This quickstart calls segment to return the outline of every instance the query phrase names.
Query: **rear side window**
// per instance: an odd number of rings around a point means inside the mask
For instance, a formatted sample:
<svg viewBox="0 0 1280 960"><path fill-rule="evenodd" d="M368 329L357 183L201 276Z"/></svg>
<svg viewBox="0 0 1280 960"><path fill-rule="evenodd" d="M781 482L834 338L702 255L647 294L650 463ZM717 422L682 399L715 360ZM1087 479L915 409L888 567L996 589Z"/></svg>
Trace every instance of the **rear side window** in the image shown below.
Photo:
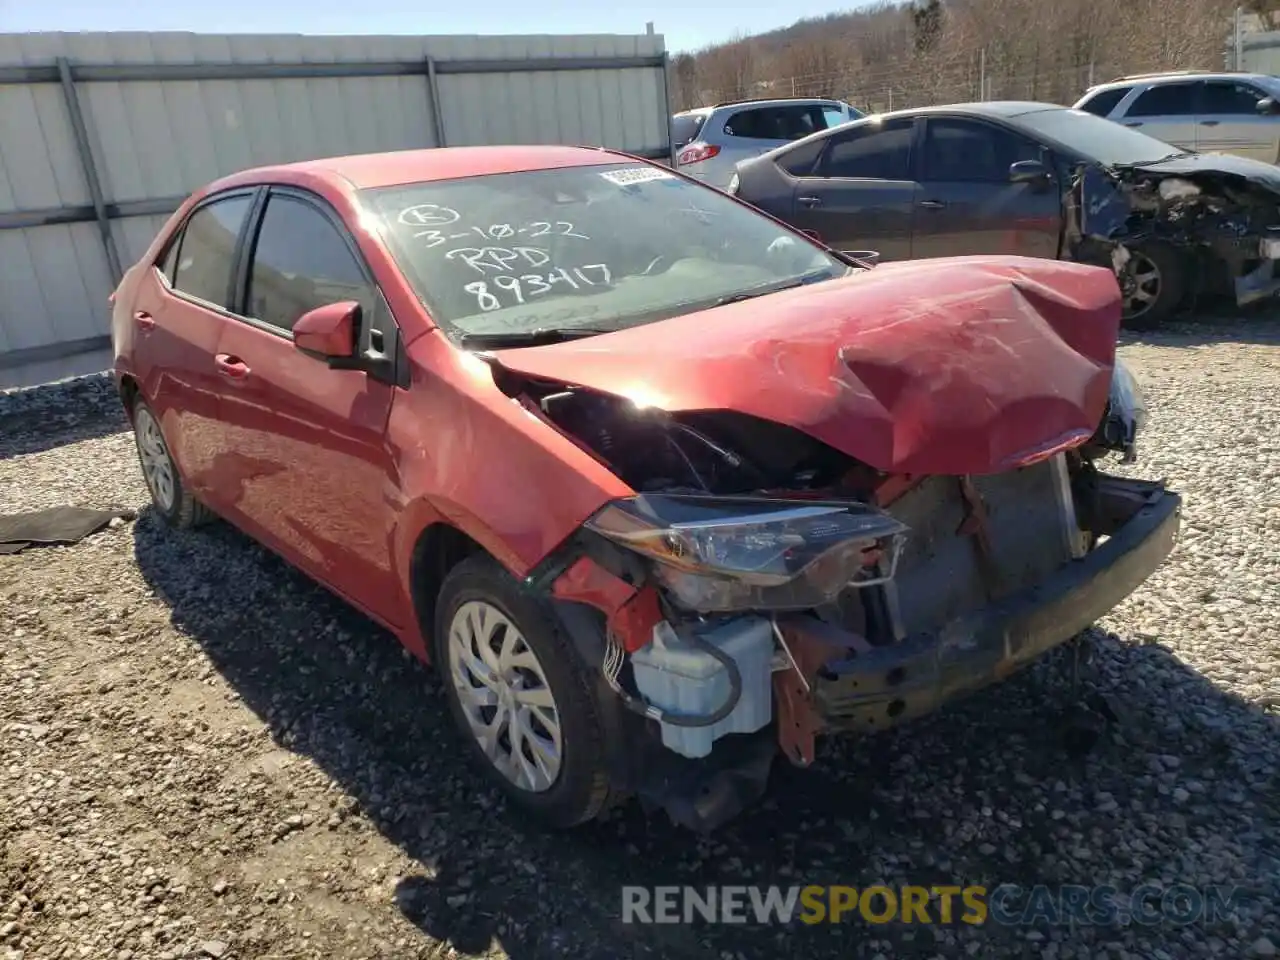
<svg viewBox="0 0 1280 960"><path fill-rule="evenodd" d="M1163 116L1186 116L1195 114L1195 95L1196 83L1170 83L1149 88L1140 95L1127 111L1126 117Z"/></svg>
<svg viewBox="0 0 1280 960"><path fill-rule="evenodd" d="M783 141L797 140L828 127L821 105L787 105L749 108L735 113L725 124L725 134L735 137Z"/></svg>
<svg viewBox="0 0 1280 960"><path fill-rule="evenodd" d="M252 196L241 195L212 202L198 209L189 219L176 246L176 261L172 265L171 282L174 289L184 294L226 308L237 241L246 216L252 203Z"/></svg>
<svg viewBox="0 0 1280 960"><path fill-rule="evenodd" d="M372 286L337 228L318 208L305 201L284 195L273 195L268 202L255 245L248 290L248 312L250 316L284 330L290 330L299 318L311 309L340 301L353 300L360 303L365 317L371 317L376 300Z"/></svg>
<svg viewBox="0 0 1280 960"><path fill-rule="evenodd" d="M1130 91L1133 87L1121 87L1098 92L1081 103L1078 108L1101 117L1106 117L1112 112Z"/></svg>
<svg viewBox="0 0 1280 960"><path fill-rule="evenodd" d="M860 178L890 180L908 180L910 175L910 156L913 133L913 120L905 119L886 122L882 124L870 123L842 133L834 134L829 141L830 147L820 165L819 175L834 178Z"/></svg>
<svg viewBox="0 0 1280 960"><path fill-rule="evenodd" d="M803 177L812 175L815 166L823 151L831 140L825 137L816 139L787 150L775 159L777 165L787 173L795 177Z"/></svg>
<svg viewBox="0 0 1280 960"><path fill-rule="evenodd" d="M673 146L677 148L684 147L698 138L706 119L706 114L676 115L671 120L671 137Z"/></svg>
<svg viewBox="0 0 1280 960"><path fill-rule="evenodd" d="M1249 84L1231 81L1209 81L1204 84L1200 114L1257 116L1257 103L1268 95Z"/></svg>

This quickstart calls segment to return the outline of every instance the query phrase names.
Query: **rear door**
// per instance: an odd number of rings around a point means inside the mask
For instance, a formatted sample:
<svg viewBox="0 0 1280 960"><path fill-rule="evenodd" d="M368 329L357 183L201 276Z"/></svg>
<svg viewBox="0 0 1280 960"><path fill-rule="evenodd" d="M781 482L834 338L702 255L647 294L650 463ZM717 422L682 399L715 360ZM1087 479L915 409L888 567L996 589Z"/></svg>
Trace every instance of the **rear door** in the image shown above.
<svg viewBox="0 0 1280 960"><path fill-rule="evenodd" d="M1040 144L997 124L970 118L928 117L918 166L920 181L914 230L913 256L919 258L980 254L1002 254L1057 258L1061 225L1061 202L1058 184L1010 183L1010 166L1017 161L1038 160L1052 171L1052 160Z"/></svg>
<svg viewBox="0 0 1280 960"><path fill-rule="evenodd" d="M790 172L797 178L793 192L792 212L786 219L837 250L870 250L879 252L886 261L912 258L912 230L917 186L911 174L915 120L900 118L880 123L869 122L833 132L824 141L824 146L810 169L794 166ZM810 145L799 145L798 153Z"/></svg>
<svg viewBox="0 0 1280 960"><path fill-rule="evenodd" d="M323 200L308 193L273 187L242 259L238 319L225 324L216 352L230 375L222 381L219 414L222 430L216 483L230 492L235 520L312 575L393 626L403 622L398 585L391 569L391 533L396 515L398 479L384 437L395 385L360 369L337 369L294 348L292 326L309 309L351 299L362 306L361 347L395 356L398 334L388 307L342 221Z"/></svg>
<svg viewBox="0 0 1280 960"><path fill-rule="evenodd" d="M1259 113L1256 107L1259 101L1271 95L1249 81L1223 80L1205 80L1202 86L1196 119L1197 149L1203 152L1223 152L1256 159L1268 163L1276 163L1280 133L1280 118Z"/></svg>
<svg viewBox="0 0 1280 960"><path fill-rule="evenodd" d="M255 192L248 190L217 195L198 205L166 246L159 261L139 281L132 312L135 369L144 395L159 418L168 446L189 489L216 511L222 506L212 480L219 383L214 357L223 326L228 322L235 249L247 221Z"/></svg>
<svg viewBox="0 0 1280 960"><path fill-rule="evenodd" d="M1132 100L1119 116L1112 117L1117 121L1184 150L1193 151L1197 149L1196 108L1201 81L1189 80L1156 84L1149 87Z"/></svg>

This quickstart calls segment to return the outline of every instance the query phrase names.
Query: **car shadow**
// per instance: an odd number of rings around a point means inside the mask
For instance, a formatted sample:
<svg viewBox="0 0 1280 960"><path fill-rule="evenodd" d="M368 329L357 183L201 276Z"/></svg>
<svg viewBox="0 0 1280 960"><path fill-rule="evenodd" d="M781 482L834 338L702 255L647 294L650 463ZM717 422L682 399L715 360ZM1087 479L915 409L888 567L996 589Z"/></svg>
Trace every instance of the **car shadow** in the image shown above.
<svg viewBox="0 0 1280 960"><path fill-rule="evenodd" d="M1154 636L1127 640L1094 630L1095 666L1085 673L1091 688L1108 697L1119 716L1086 754L1062 746L1063 710L1068 704L1059 663L1045 663L944 713L884 736L823 744L816 767L802 772L780 762L765 800L710 837L694 836L631 804L602 821L566 834L541 831L513 813L468 765L432 672L407 656L390 635L225 524L185 533L168 530L149 507L135 525L135 555L143 577L170 609L173 625L192 639L282 747L310 758L340 786L381 834L419 866L395 888L395 905L419 930L467 955L499 948L512 958L594 958L847 957L874 938L885 956L959 955L965 944L1023 944L1026 931L993 925L924 930L917 925L650 925L621 923L622 885L986 884L1103 883L1134 876L1178 877L1183 853L1160 842L1165 826L1206 802L1227 811L1196 831L1205 850L1220 838L1239 852L1221 880L1244 879L1261 898L1280 894L1280 771L1259 745L1276 742L1280 723L1262 707L1227 695L1180 661ZM1238 848L1239 836L1250 828L1253 842ZM1096 820L1080 821L1081 810L1097 809ZM1271 824L1260 835L1250 817ZM1184 955L1170 927L1173 955Z"/></svg>
<svg viewBox="0 0 1280 960"><path fill-rule="evenodd" d="M101 374L44 386L0 393L0 460L39 453L74 443L101 438L129 430L129 424L118 395L109 377Z"/></svg>
<svg viewBox="0 0 1280 960"><path fill-rule="evenodd" d="M1280 313L1274 303L1265 302L1242 308L1229 304L1206 304L1189 316L1175 317L1151 331L1121 330L1119 337L1120 346L1143 344L1153 346L1194 347L1226 343L1280 346Z"/></svg>

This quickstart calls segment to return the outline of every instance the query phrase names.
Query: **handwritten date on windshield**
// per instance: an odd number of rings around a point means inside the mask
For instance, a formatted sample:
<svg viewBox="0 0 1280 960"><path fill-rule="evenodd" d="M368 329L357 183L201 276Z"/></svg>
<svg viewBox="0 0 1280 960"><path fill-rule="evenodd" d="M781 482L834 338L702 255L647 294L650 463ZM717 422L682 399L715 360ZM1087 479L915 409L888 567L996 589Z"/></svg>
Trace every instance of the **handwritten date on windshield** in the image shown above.
<svg viewBox="0 0 1280 960"><path fill-rule="evenodd" d="M563 283L566 290L580 290L598 286L608 286L612 281L610 270L606 264L589 264L581 267L568 269L560 268L546 274L509 275L496 277L489 281L475 281L465 284L464 290L476 297L477 305L481 311L488 312L501 309L505 306L522 305L530 299L546 295ZM509 302L504 304L497 292L505 293Z"/></svg>

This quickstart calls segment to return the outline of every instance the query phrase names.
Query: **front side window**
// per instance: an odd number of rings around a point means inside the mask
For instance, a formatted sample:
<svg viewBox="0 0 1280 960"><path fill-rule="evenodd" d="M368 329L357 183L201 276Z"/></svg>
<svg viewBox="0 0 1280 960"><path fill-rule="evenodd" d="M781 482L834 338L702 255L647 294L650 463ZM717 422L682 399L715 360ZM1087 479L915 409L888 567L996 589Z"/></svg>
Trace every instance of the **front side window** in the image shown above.
<svg viewBox="0 0 1280 960"><path fill-rule="evenodd" d="M926 181L1008 183L1011 164L1019 161L1042 159L1039 144L995 126L965 120L933 118L927 120L922 179Z"/></svg>
<svg viewBox="0 0 1280 960"><path fill-rule="evenodd" d="M1126 117L1169 116L1189 116L1195 113L1195 97L1196 83L1171 83L1151 87L1138 96L1127 112Z"/></svg>
<svg viewBox="0 0 1280 960"><path fill-rule="evenodd" d="M341 301L353 300L360 303L367 318L375 303L374 291L343 237L326 216L311 203L286 195L273 195L268 202L257 237L249 279L248 314L283 330L290 330L303 314L314 308Z"/></svg>
<svg viewBox="0 0 1280 960"><path fill-rule="evenodd" d="M176 246L176 262L172 265L171 284L176 291L220 307L226 307L237 240L252 203L251 196L241 195L212 202L200 208L190 217Z"/></svg>
<svg viewBox="0 0 1280 960"><path fill-rule="evenodd" d="M870 122L832 136L828 150L820 163L818 174L823 177L840 178L861 178L897 181L908 180L910 175L910 158L914 121L907 118L885 122Z"/></svg>
<svg viewBox="0 0 1280 960"><path fill-rule="evenodd" d="M1228 81L1209 81L1204 84L1200 113L1210 115L1258 116L1257 103L1268 95L1257 88L1245 83Z"/></svg>
<svg viewBox="0 0 1280 960"><path fill-rule="evenodd" d="M724 195L653 165L626 163L487 175L366 190L361 202L377 221L397 264L434 319L450 336L521 334L546 329L616 330L694 312L732 298L762 295L778 288L843 276L850 268L815 244Z"/></svg>

